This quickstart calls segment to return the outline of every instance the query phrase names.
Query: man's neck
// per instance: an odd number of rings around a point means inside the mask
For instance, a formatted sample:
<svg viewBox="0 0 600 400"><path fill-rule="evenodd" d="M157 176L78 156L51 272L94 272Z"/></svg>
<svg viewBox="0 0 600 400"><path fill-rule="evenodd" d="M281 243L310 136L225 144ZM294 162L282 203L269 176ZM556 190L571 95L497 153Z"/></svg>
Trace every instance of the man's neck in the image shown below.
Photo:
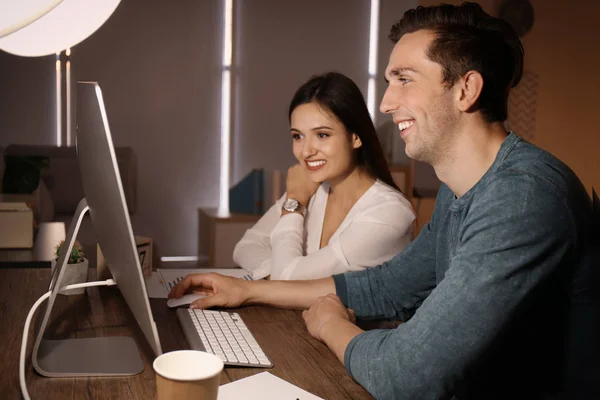
<svg viewBox="0 0 600 400"><path fill-rule="evenodd" d="M501 146L508 134L501 123L481 123L467 129L462 129L453 143L449 153L454 155L452 159L443 160L434 166L438 178L450 188L457 197L461 197L475 185L483 176L491 166L496 158Z"/></svg>

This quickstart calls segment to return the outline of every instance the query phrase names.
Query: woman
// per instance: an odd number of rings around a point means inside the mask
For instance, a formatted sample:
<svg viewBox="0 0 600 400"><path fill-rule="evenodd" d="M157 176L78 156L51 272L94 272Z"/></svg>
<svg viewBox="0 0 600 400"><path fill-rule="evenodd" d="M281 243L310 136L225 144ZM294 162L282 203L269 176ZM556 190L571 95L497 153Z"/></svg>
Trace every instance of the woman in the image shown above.
<svg viewBox="0 0 600 400"><path fill-rule="evenodd" d="M354 82L342 74L332 72L315 76L298 89L290 104L289 117L293 154L299 162L288 170L285 194L243 237L234 249L234 261L246 270L252 271L255 280L270 275L272 279L314 279L348 271L372 267L390 259L402 250L410 241L415 215L410 203L399 191L392 179L362 94Z"/></svg>

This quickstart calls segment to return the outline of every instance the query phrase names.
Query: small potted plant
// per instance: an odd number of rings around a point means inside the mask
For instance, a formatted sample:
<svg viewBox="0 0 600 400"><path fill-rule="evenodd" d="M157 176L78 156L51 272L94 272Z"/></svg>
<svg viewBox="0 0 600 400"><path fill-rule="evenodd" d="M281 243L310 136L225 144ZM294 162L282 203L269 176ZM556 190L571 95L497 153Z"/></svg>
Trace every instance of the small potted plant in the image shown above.
<svg viewBox="0 0 600 400"><path fill-rule="evenodd" d="M82 283L87 281L88 270L89 264L80 242L75 241L68 258L63 275L61 286L78 283ZM55 258L52 262L52 272L53 274L57 262L65 244L62 240L56 247ZM58 293L68 295L79 294L83 294L86 288L78 288L80 289L63 290Z"/></svg>

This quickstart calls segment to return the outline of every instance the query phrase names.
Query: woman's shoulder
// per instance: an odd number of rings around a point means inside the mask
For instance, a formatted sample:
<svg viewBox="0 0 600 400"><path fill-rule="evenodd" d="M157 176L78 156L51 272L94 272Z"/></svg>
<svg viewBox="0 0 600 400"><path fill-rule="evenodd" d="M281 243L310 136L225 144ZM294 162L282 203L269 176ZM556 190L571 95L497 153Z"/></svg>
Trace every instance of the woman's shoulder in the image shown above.
<svg viewBox="0 0 600 400"><path fill-rule="evenodd" d="M410 202L405 195L398 190L388 185L381 180L377 180L374 184L372 188L371 193L370 200L378 202L383 202L387 201L399 203L408 207L412 208Z"/></svg>
<svg viewBox="0 0 600 400"><path fill-rule="evenodd" d="M400 192L379 180L365 193L365 197L361 202L360 208L354 216L354 220L360 220L379 221L389 223L401 223L400 221L413 221L416 215L410 201Z"/></svg>

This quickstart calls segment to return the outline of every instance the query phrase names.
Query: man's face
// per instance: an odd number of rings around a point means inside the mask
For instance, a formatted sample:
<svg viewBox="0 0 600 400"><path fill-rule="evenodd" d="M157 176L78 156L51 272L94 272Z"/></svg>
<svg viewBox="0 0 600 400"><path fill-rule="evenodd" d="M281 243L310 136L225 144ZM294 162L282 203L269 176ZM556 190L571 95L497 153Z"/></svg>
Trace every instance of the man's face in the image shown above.
<svg viewBox="0 0 600 400"><path fill-rule="evenodd" d="M380 112L391 114L394 122L399 128L401 138L406 142L405 152L411 158L434 165L447 156L459 116L459 112L456 103L457 94L453 87L449 89L443 84L442 67L428 58L426 52L434 36L431 31L422 30L402 36L395 46L390 56L385 75L388 85L380 106Z"/></svg>

